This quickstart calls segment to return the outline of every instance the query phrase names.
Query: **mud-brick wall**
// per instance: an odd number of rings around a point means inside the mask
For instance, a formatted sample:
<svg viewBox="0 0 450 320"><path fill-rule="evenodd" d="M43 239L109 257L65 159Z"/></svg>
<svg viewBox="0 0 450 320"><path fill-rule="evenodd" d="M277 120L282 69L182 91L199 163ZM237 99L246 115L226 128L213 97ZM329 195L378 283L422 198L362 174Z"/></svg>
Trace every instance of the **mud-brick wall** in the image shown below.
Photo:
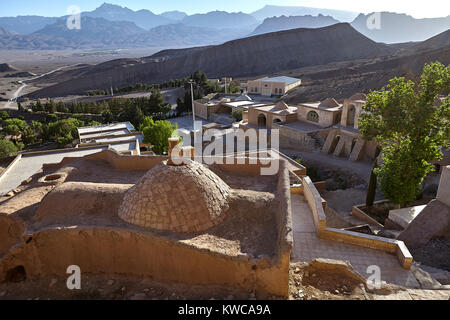
<svg viewBox="0 0 450 320"><path fill-rule="evenodd" d="M273 124L273 129L279 129L280 145L281 148L297 149L303 151L310 151L314 150L315 144L315 140L308 135L307 133L287 127L281 125Z"/></svg>
<svg viewBox="0 0 450 320"><path fill-rule="evenodd" d="M194 107L196 116L203 119L207 120L208 118L208 107L205 105L198 102L194 101Z"/></svg>
<svg viewBox="0 0 450 320"><path fill-rule="evenodd" d="M270 259L253 260L244 256L236 257L211 252L206 249L199 249L173 239L155 235L150 232L142 232L127 229L98 227L74 228L46 230L32 235L28 243L24 243L12 253L8 253L0 262L0 282L4 280L7 271L20 265L24 267L28 278L35 278L46 275L57 275L66 276L67 267L71 265L79 266L82 274L87 273L127 274L142 276L150 276L159 281L172 281L195 285L215 285L256 292L258 298L266 298L271 295L287 296L287 274L289 262L289 255L284 255L282 263L275 263Z"/></svg>

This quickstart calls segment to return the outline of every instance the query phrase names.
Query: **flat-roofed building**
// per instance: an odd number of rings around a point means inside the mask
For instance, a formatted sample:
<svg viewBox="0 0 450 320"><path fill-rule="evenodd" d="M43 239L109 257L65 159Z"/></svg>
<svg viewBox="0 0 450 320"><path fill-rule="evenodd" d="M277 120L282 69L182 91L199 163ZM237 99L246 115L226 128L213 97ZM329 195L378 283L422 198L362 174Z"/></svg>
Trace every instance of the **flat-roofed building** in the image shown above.
<svg viewBox="0 0 450 320"><path fill-rule="evenodd" d="M264 78L253 80L248 81L247 85L247 89L249 93L254 94L259 94L265 96L273 96L271 95L280 96L285 94L289 91L301 85L302 81L299 79L286 76L277 76L279 77Z"/></svg>
<svg viewBox="0 0 450 320"><path fill-rule="evenodd" d="M80 146L110 145L119 152L125 154L131 154L140 155L140 148L144 146L143 141L144 137L142 132L136 132L134 126L129 122L123 122L121 123L117 123L102 125L78 128Z"/></svg>
<svg viewBox="0 0 450 320"><path fill-rule="evenodd" d="M296 121L297 117L297 107L289 106L281 101L277 103L269 105L252 108L248 110L248 123L250 127L256 127L262 129L271 129L273 123L278 123L291 122Z"/></svg>
<svg viewBox="0 0 450 320"><path fill-rule="evenodd" d="M211 94L201 99L195 100L194 103L194 107L196 116L202 119L223 124L229 124L233 123L232 113L237 110L241 110L244 112L251 108L259 107L272 104L274 99L270 98L259 99L253 95L252 97L247 94Z"/></svg>
<svg viewBox="0 0 450 320"><path fill-rule="evenodd" d="M329 98L323 101L307 103L303 103L299 105L298 110L298 120L306 122L316 124L323 128L332 126L340 122L341 118L342 109L343 105L338 103L335 99Z"/></svg>

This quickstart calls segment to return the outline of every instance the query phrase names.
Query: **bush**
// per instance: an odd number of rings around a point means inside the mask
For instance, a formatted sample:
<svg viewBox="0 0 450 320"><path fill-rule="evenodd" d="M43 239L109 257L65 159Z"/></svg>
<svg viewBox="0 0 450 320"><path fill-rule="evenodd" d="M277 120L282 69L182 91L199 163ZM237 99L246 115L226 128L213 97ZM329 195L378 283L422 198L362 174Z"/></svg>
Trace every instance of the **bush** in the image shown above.
<svg viewBox="0 0 450 320"><path fill-rule="evenodd" d="M234 112L233 110L232 117L236 120L234 121L238 122L242 121L243 117L243 110L235 110Z"/></svg>
<svg viewBox="0 0 450 320"><path fill-rule="evenodd" d="M144 143L151 143L153 152L157 154L163 154L168 152L168 140L173 134L177 128L176 124L174 127L169 121L164 120L153 122L153 119L146 117L144 120L144 126L140 126L144 134Z"/></svg>
<svg viewBox="0 0 450 320"><path fill-rule="evenodd" d="M5 139L1 139L0 142L0 158L3 158L13 156L17 154L18 150L18 149L14 143L10 141Z"/></svg>

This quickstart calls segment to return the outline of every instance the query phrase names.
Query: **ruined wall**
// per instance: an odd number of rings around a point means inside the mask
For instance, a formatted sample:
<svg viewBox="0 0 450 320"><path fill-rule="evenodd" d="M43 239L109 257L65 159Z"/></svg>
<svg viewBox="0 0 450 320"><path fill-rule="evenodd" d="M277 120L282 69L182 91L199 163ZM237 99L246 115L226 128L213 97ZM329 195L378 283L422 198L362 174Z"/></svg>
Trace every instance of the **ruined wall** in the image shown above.
<svg viewBox="0 0 450 320"><path fill-rule="evenodd" d="M140 232L124 229L97 227L83 227L54 230L48 230L33 234L30 240L12 253L4 257L0 263L0 281L3 281L6 271L20 265L24 266L28 278L35 278L45 275L66 275L66 268L71 265L78 265L82 273L108 273L129 274L141 276L150 276L159 281L173 281L196 285L217 285L250 291L255 290L259 297L266 297L273 294L283 296L287 295L286 267L282 268L281 263L273 265L270 259L263 259L255 260L240 256L234 257L211 252L205 249L199 249L165 237L156 236L149 232Z"/></svg>

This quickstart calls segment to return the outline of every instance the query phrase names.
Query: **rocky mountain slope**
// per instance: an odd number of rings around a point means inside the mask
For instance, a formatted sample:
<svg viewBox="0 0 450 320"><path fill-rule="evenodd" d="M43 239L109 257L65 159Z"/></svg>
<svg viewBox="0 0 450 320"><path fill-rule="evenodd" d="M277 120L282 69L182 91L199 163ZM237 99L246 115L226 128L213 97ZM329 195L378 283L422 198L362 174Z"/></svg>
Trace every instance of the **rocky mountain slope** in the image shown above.
<svg viewBox="0 0 450 320"><path fill-rule="evenodd" d="M18 70L9 64L5 63L0 63L0 72L7 72L16 71Z"/></svg>
<svg viewBox="0 0 450 320"><path fill-rule="evenodd" d="M367 21L374 14L361 14L350 24L358 31L377 42L392 43L398 43L412 41L423 41L440 33L449 29L450 29L450 16L442 18L438 18L416 19L408 15L388 12L381 12L379 15L379 29L374 22L373 27L368 28Z"/></svg>
<svg viewBox="0 0 450 320"><path fill-rule="evenodd" d="M339 23L339 21L330 16L325 16L321 14L317 16L313 16L309 15L303 16L284 16L278 17L266 18L263 23L256 28L250 35L256 35L286 30L301 28L319 28L328 26Z"/></svg>
<svg viewBox="0 0 450 320"><path fill-rule="evenodd" d="M89 68L83 74L67 83L64 82L31 94L35 96L51 96L82 92L103 86L112 77L115 87L136 82L155 83L171 79L182 78L188 76L197 69L203 70L212 78L226 75L234 77L250 77L267 74L309 66L314 66L343 61L374 58L393 54L394 50L388 46L376 43L357 32L348 24L337 24L329 27L314 29L297 29L266 34L227 42L221 45L190 49L184 54L182 49L175 52L167 51L163 55L157 54L153 57L138 59L130 65L112 61Z"/></svg>

